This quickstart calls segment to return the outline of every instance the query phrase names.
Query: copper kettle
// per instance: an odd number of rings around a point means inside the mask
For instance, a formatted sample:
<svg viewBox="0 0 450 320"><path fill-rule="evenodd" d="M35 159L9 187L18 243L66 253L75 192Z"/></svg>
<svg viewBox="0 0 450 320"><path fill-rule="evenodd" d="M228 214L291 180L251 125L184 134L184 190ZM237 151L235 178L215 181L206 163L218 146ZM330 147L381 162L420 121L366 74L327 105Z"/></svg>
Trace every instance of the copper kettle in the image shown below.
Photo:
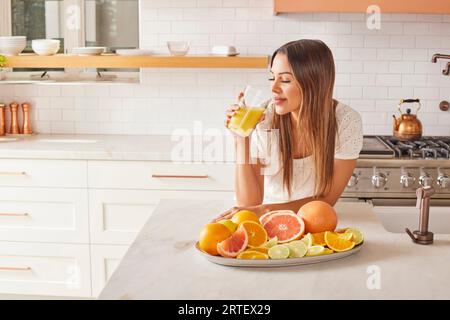
<svg viewBox="0 0 450 320"><path fill-rule="evenodd" d="M393 114L393 130L394 136L401 140L405 141L416 140L420 139L422 135L422 125L421 121L417 117L417 113L421 106L420 99L402 99L398 105L398 109L401 115L398 119ZM406 113L402 113L401 108L402 104L406 104L407 103L418 103L418 107L415 114L411 114L411 109L409 108L406 109Z"/></svg>

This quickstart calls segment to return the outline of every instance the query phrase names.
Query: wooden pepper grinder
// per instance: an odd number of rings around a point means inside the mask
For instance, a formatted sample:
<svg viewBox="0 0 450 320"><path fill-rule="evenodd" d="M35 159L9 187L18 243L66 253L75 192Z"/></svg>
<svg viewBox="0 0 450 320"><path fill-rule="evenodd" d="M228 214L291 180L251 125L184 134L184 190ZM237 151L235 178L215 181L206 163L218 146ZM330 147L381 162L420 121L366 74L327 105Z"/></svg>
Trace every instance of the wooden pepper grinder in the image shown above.
<svg viewBox="0 0 450 320"><path fill-rule="evenodd" d="M0 104L0 136L5 135L6 133L6 122L5 118L6 112L5 113L6 105L7 104L1 103Z"/></svg>
<svg viewBox="0 0 450 320"><path fill-rule="evenodd" d="M13 102L10 104L11 116L11 122L9 134L20 134L20 128L18 122L18 110L19 104L15 102Z"/></svg>
<svg viewBox="0 0 450 320"><path fill-rule="evenodd" d="M30 120L30 111L31 105L28 103L24 103L22 104L23 116L23 124L22 133L25 134L31 134L33 133Z"/></svg>

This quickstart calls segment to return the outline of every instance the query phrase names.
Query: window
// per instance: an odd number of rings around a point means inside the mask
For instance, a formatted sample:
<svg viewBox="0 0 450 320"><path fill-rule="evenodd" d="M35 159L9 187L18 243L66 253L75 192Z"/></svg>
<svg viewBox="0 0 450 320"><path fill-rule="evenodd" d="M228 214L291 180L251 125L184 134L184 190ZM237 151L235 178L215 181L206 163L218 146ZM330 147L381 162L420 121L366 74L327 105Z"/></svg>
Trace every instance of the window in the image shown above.
<svg viewBox="0 0 450 320"><path fill-rule="evenodd" d="M61 41L61 47L59 53L70 53L72 48L80 46L97 46L106 47L106 51L114 53L117 49L126 48L139 48L139 0L0 0L0 9L9 14L10 22L0 24L0 35L27 36L27 46L23 53L33 53L31 43L33 39L57 39ZM29 75L37 79L46 70L49 75L59 72L70 71L73 79L74 70L56 69L19 69L15 68L14 71L28 72L34 72L34 75ZM98 71L104 72L127 73L131 72L136 73L140 69L83 69L84 73L90 73L98 76ZM77 22L75 29L71 23L75 18Z"/></svg>

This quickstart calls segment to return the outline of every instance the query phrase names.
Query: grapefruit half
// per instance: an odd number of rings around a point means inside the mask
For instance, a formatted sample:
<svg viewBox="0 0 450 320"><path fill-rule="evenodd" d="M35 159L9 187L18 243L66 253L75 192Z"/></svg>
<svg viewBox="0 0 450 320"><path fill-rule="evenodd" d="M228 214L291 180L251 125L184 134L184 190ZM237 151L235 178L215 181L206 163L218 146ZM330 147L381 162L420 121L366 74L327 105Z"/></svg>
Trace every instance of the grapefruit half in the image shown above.
<svg viewBox="0 0 450 320"><path fill-rule="evenodd" d="M300 239L303 235L305 231L305 224L302 218L296 214L292 211L288 210L279 210L274 212L266 218L263 226L266 230L269 238L278 237L278 243L286 243L295 240Z"/></svg>
<svg viewBox="0 0 450 320"><path fill-rule="evenodd" d="M248 235L246 229L241 225L231 236L217 244L217 250L220 255L224 257L234 258L246 249L248 244Z"/></svg>

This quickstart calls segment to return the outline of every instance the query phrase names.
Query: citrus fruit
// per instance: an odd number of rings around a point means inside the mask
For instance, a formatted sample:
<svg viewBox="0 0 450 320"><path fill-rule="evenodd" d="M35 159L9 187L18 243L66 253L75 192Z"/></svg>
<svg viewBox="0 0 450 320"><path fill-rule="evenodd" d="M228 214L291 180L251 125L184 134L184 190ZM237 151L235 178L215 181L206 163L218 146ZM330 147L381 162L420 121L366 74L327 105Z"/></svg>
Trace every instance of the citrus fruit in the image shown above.
<svg viewBox="0 0 450 320"><path fill-rule="evenodd" d="M342 238L336 233L327 231L325 234L324 238L326 243L329 248L337 252L341 252L350 250L351 249L355 246L355 242L347 240Z"/></svg>
<svg viewBox="0 0 450 320"><path fill-rule="evenodd" d="M311 246L308 250L306 254L306 256L315 256L322 255L325 250L325 247L321 246Z"/></svg>
<svg viewBox="0 0 450 320"><path fill-rule="evenodd" d="M307 203L300 208L297 214L302 217L305 223L305 232L318 233L328 231L334 231L336 227L337 223L337 216L335 211L333 207L326 202L322 201L316 200Z"/></svg>
<svg viewBox="0 0 450 320"><path fill-rule="evenodd" d="M268 238L266 230L259 223L252 221L245 221L241 223L241 226L243 226L247 232L248 238L248 246L252 248L254 247L258 247L266 243Z"/></svg>
<svg viewBox="0 0 450 320"><path fill-rule="evenodd" d="M267 254L269 249L270 248L262 247L255 247L253 248L247 249L243 252L248 251L256 251Z"/></svg>
<svg viewBox="0 0 450 320"><path fill-rule="evenodd" d="M347 228L346 231L346 233L350 233L353 235L352 240L354 243L355 241L355 245L358 245L363 242L364 238L362 232L359 230L355 228Z"/></svg>
<svg viewBox="0 0 450 320"><path fill-rule="evenodd" d="M273 246L278 244L278 237L276 236L272 238L263 245L263 246L267 248L271 248Z"/></svg>
<svg viewBox="0 0 450 320"><path fill-rule="evenodd" d="M311 233L307 233L307 234L303 236L303 237L300 241L304 242L307 246L308 248L312 246L313 244L313 240L312 235Z"/></svg>
<svg viewBox="0 0 450 320"><path fill-rule="evenodd" d="M271 259L285 259L289 257L290 252L289 248L285 245L280 244L274 246L269 249L268 254Z"/></svg>
<svg viewBox="0 0 450 320"><path fill-rule="evenodd" d="M292 258L297 258L305 256L306 252L307 254L308 249L307 245L303 242L299 240L298 240L287 243L286 245L289 249L289 257Z"/></svg>
<svg viewBox="0 0 450 320"><path fill-rule="evenodd" d="M235 213L231 219L236 225L238 225L245 221L254 221L258 223L259 223L259 221L258 217L254 212L247 210L241 210L236 213Z"/></svg>
<svg viewBox="0 0 450 320"><path fill-rule="evenodd" d="M339 237L339 238L344 239L349 241L353 241L353 234L351 232L347 232L347 231L343 233L337 233Z"/></svg>
<svg viewBox="0 0 450 320"><path fill-rule="evenodd" d="M325 247L324 251L320 254L324 255L326 254L330 254L334 253L334 251L330 249Z"/></svg>
<svg viewBox="0 0 450 320"><path fill-rule="evenodd" d="M226 219L218 221L218 223L222 224L228 228L232 233L237 230L238 225L234 223L234 222L229 219Z"/></svg>
<svg viewBox="0 0 450 320"><path fill-rule="evenodd" d="M246 231L243 226L239 226L238 228L231 236L217 244L217 251L221 256L233 258L246 249L248 244L248 236Z"/></svg>
<svg viewBox="0 0 450 320"><path fill-rule="evenodd" d="M326 244L324 238L324 232L319 232L321 233L315 233L311 234L312 238L312 245L316 245L325 246Z"/></svg>
<svg viewBox="0 0 450 320"><path fill-rule="evenodd" d="M237 257L237 259L249 259L253 260L260 259L269 259L269 256L265 253L264 253L257 251L250 250L246 250L246 251L240 253Z"/></svg>
<svg viewBox="0 0 450 320"><path fill-rule="evenodd" d="M222 224L218 223L210 223L205 225L200 233L199 240L199 248L203 251L208 253L212 255L218 255L217 248L217 244L231 236L230 230Z"/></svg>
<svg viewBox="0 0 450 320"><path fill-rule="evenodd" d="M274 213L278 212L276 211L271 211L269 212L268 212L262 215L259 219L259 220L262 225L267 221L268 217Z"/></svg>
<svg viewBox="0 0 450 320"><path fill-rule="evenodd" d="M289 210L280 210L268 217L263 226L267 233L270 238L277 236L278 240L278 243L284 243L299 239L303 236L305 228L305 224L301 218L293 212Z"/></svg>

